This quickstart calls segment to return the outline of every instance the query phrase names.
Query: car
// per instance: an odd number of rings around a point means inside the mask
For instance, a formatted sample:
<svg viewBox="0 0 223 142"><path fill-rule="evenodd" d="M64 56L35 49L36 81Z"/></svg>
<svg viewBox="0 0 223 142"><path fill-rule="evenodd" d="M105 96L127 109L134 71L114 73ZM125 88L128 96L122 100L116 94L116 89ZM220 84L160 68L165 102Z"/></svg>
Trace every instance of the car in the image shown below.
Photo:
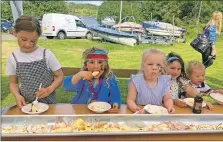
<svg viewBox="0 0 223 142"><path fill-rule="evenodd" d="M42 23L42 27L43 31L42 35L49 39L54 39L52 38L56 37L59 39L63 39L75 37L75 38L79 38L83 37L87 38L91 38L92 36L91 32L87 29L85 25L82 23L78 17L72 15L55 13L47 13L43 15Z"/></svg>
<svg viewBox="0 0 223 142"><path fill-rule="evenodd" d="M5 19L1 19L1 31L4 32L11 33L12 32L13 24L13 23Z"/></svg>

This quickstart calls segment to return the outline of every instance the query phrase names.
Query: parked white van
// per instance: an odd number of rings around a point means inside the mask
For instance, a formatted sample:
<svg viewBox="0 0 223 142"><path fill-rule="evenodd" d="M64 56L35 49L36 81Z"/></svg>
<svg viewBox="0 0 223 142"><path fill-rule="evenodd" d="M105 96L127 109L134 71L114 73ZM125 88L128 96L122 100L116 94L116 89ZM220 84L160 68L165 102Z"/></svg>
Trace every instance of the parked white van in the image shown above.
<svg viewBox="0 0 223 142"><path fill-rule="evenodd" d="M53 39L51 38L57 37L58 39L62 39L76 37L85 37L89 39L92 39L93 35L80 20L78 17L71 15L62 14L54 13L48 13L43 15L42 24L42 35L47 37L49 39Z"/></svg>

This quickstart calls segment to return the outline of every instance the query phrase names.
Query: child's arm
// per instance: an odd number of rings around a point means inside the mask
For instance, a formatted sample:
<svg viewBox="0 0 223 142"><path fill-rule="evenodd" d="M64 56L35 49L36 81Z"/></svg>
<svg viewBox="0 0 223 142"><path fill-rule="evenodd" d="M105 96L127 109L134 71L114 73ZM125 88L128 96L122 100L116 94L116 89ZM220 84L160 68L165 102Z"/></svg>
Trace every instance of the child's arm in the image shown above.
<svg viewBox="0 0 223 142"><path fill-rule="evenodd" d="M175 111L174 107L173 106L173 100L169 92L167 94L163 96L163 99L164 105L167 109L169 113L174 113Z"/></svg>
<svg viewBox="0 0 223 142"><path fill-rule="evenodd" d="M10 84L10 90L15 97L16 98L16 102L17 106L21 108L22 106L26 105L26 103L24 97L20 95L20 93L18 85L18 81L16 75L11 75L9 76Z"/></svg>
<svg viewBox="0 0 223 142"><path fill-rule="evenodd" d="M223 90L215 90L212 92L217 93L223 94Z"/></svg>
<svg viewBox="0 0 223 142"><path fill-rule="evenodd" d="M196 95L197 94L198 94L197 90L190 85L188 84L186 85L184 85L184 90L186 93L186 97L190 98L194 98Z"/></svg>
<svg viewBox="0 0 223 142"><path fill-rule="evenodd" d="M54 72L54 80L50 86L46 88L40 88L37 93L38 94L36 94L38 98L44 98L48 96L61 85L62 81L63 81L64 75L62 71L62 69L60 69Z"/></svg>
<svg viewBox="0 0 223 142"><path fill-rule="evenodd" d="M83 78L83 79L90 80L91 80L93 76L92 77L92 72L88 71L81 71L79 72L72 77L72 83L75 84L78 82L79 82L79 80Z"/></svg>
<svg viewBox="0 0 223 142"><path fill-rule="evenodd" d="M128 92L127 101L127 105L129 109L133 112L135 112L141 110L141 108L137 106L135 102L136 98L137 92L136 88L133 82L131 81L129 85Z"/></svg>
<svg viewBox="0 0 223 142"><path fill-rule="evenodd" d="M206 106L209 110L213 110L213 106L210 102L206 102L205 100Z"/></svg>
<svg viewBox="0 0 223 142"><path fill-rule="evenodd" d="M178 99L174 99L173 101L176 106L181 107L187 107L187 104L182 100Z"/></svg>

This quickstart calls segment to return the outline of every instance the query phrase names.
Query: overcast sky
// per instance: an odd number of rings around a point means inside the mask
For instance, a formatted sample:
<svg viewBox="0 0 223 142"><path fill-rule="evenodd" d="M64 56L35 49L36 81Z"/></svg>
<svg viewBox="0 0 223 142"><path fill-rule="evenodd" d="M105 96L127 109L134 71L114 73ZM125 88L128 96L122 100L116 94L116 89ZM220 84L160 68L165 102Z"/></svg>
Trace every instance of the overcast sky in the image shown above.
<svg viewBox="0 0 223 142"><path fill-rule="evenodd" d="M104 2L102 1L68 1L71 2L78 4L89 4L98 5L98 6L102 4Z"/></svg>

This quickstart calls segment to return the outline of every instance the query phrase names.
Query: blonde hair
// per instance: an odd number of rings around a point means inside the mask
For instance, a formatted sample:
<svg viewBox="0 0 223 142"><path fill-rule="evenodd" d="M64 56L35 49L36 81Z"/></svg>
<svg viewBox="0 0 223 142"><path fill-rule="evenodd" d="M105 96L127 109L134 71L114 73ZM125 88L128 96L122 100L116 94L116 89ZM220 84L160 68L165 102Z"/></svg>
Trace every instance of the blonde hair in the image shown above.
<svg viewBox="0 0 223 142"><path fill-rule="evenodd" d="M163 55L163 61L162 70L162 74L165 74L166 72L167 63L166 62L166 56L164 52L158 49L150 48L152 49L148 49L143 52L142 57L141 64L141 68L139 72L140 73L142 73L143 67L147 57L151 54L159 54Z"/></svg>
<svg viewBox="0 0 223 142"><path fill-rule="evenodd" d="M195 69L201 69L201 68L205 70L205 67L201 62L197 61L189 61L187 65L186 70L187 77L190 77L194 70Z"/></svg>
<svg viewBox="0 0 223 142"><path fill-rule="evenodd" d="M217 11L213 12L212 16L211 23L216 25L217 27L217 33L220 34L221 33L222 25L222 13L220 11Z"/></svg>
<svg viewBox="0 0 223 142"><path fill-rule="evenodd" d="M81 71L86 71L88 70L86 66L87 64L88 58L88 54L92 53L98 50L104 51L108 53L105 49L98 47L93 47L88 49L87 49L83 52L82 57L82 58L84 61L83 68L82 66ZM108 62L108 60L104 60L103 65L104 73L101 75L105 77L106 81L107 82L109 78L110 74L111 76L112 71L110 69Z"/></svg>

